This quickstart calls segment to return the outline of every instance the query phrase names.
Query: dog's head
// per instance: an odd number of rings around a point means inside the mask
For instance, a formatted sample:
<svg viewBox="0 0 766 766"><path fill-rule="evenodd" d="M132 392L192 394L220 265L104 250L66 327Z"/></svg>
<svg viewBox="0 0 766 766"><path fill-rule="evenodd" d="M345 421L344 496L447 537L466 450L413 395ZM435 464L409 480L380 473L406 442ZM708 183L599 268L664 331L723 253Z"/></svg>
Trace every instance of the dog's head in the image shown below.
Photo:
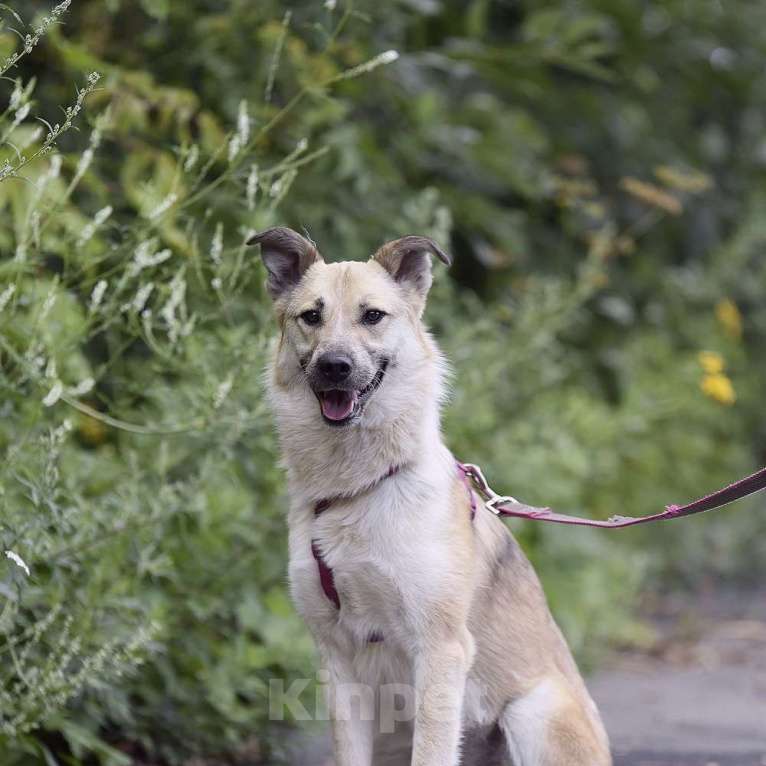
<svg viewBox="0 0 766 766"><path fill-rule="evenodd" d="M417 236L406 236L383 245L368 262L325 263L314 244L290 229L277 227L253 236L247 244L259 244L268 276L267 283L282 330L282 350L289 357L282 360L285 383L308 387L318 399L320 416L331 426L347 426L360 421L367 405L389 375L404 383L410 364L415 366L425 347L420 320L431 283L431 255L449 264L451 259L429 238Z"/></svg>

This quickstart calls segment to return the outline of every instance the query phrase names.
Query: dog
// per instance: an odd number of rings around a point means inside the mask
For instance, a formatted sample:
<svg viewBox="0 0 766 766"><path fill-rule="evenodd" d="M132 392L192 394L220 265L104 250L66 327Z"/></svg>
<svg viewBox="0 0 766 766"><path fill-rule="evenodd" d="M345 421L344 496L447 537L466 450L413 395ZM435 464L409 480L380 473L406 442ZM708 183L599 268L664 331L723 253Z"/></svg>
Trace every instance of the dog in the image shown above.
<svg viewBox="0 0 766 766"><path fill-rule="evenodd" d="M250 237L249 244L259 244L280 333L268 371L268 386L288 480L289 579L293 600L315 640L323 669L336 766L503 764L518 766L610 766L607 735L566 643L550 613L537 575L505 525L478 502L440 434L440 409L445 397L446 362L421 320L432 281L432 256L449 265L451 260L430 238L409 235L385 244L367 261L325 262L313 242L288 228L276 227Z"/></svg>

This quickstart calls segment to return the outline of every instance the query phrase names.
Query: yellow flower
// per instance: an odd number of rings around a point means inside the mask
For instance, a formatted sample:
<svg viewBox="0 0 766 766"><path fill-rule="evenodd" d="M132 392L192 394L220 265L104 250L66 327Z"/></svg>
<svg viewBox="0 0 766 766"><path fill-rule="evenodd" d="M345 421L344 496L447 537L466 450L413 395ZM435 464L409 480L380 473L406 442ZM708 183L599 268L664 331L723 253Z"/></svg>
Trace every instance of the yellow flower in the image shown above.
<svg viewBox="0 0 766 766"><path fill-rule="evenodd" d="M721 355L715 352L707 351L703 351L698 354L698 360L705 373L711 375L722 374L724 367L724 361Z"/></svg>
<svg viewBox="0 0 766 766"><path fill-rule="evenodd" d="M733 404L736 400L736 394L731 381L725 374L719 373L714 374L707 374L703 378L700 385L704 394L719 403L728 406Z"/></svg>
<svg viewBox="0 0 766 766"><path fill-rule="evenodd" d="M741 338L742 332L742 317L736 304L730 299L725 299L718 302L715 309L716 317L726 333L731 337L737 340Z"/></svg>

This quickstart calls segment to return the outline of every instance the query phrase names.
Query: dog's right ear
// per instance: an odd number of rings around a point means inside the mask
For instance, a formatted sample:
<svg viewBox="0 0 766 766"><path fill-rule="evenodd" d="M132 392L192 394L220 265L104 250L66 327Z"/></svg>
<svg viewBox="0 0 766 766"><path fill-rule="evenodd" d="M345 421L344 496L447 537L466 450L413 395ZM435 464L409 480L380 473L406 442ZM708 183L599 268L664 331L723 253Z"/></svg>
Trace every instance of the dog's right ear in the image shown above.
<svg viewBox="0 0 766 766"><path fill-rule="evenodd" d="M247 240L246 245L260 244L262 258L268 275L266 284L269 294L276 300L295 287L309 267L318 261L323 260L314 244L296 232L286 227L275 227L254 235Z"/></svg>

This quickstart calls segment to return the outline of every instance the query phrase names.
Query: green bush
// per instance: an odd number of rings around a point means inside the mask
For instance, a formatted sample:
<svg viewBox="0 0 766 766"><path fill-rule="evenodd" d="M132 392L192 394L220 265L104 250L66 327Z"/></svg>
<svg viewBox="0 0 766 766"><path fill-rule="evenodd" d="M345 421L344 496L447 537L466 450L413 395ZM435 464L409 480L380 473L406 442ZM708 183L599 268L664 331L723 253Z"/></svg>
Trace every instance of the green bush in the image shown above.
<svg viewBox="0 0 766 766"><path fill-rule="evenodd" d="M630 3L536 4L396 2L389 8L295 2L287 15L277 2L81 1L52 10L35 0L0 31L0 59L30 49L6 65L10 103L0 122L0 451L0 549L15 555L0 559L0 756L2 764L125 764L138 757L179 764L192 753L235 753L254 737L267 743L267 680L310 675L312 647L285 594L284 485L261 380L273 326L261 268L244 245L249 232L278 222L308 229L328 258L364 257L384 238L416 230L449 245L458 258L452 275L439 270L427 317L453 364L453 396L444 414L447 438L458 457L482 464L495 487L535 503L596 516L646 513L707 491L751 469L766 445L760 399L766 326L762 179L752 165L755 129L716 122L720 110L743 116L766 82L747 56L703 80L693 65L720 18L712 1L691 18L684 3L671 3L656 17ZM651 587L694 584L703 573L740 576L762 570L764 520L741 510L617 534L512 523L543 578L554 609L578 655L589 665L609 643L647 640L636 614L640 596ZM728 20L725 35L762 47L758 25ZM692 115L706 126L688 147ZM9 31L29 23L32 46ZM659 130L672 96L679 104Z"/></svg>

